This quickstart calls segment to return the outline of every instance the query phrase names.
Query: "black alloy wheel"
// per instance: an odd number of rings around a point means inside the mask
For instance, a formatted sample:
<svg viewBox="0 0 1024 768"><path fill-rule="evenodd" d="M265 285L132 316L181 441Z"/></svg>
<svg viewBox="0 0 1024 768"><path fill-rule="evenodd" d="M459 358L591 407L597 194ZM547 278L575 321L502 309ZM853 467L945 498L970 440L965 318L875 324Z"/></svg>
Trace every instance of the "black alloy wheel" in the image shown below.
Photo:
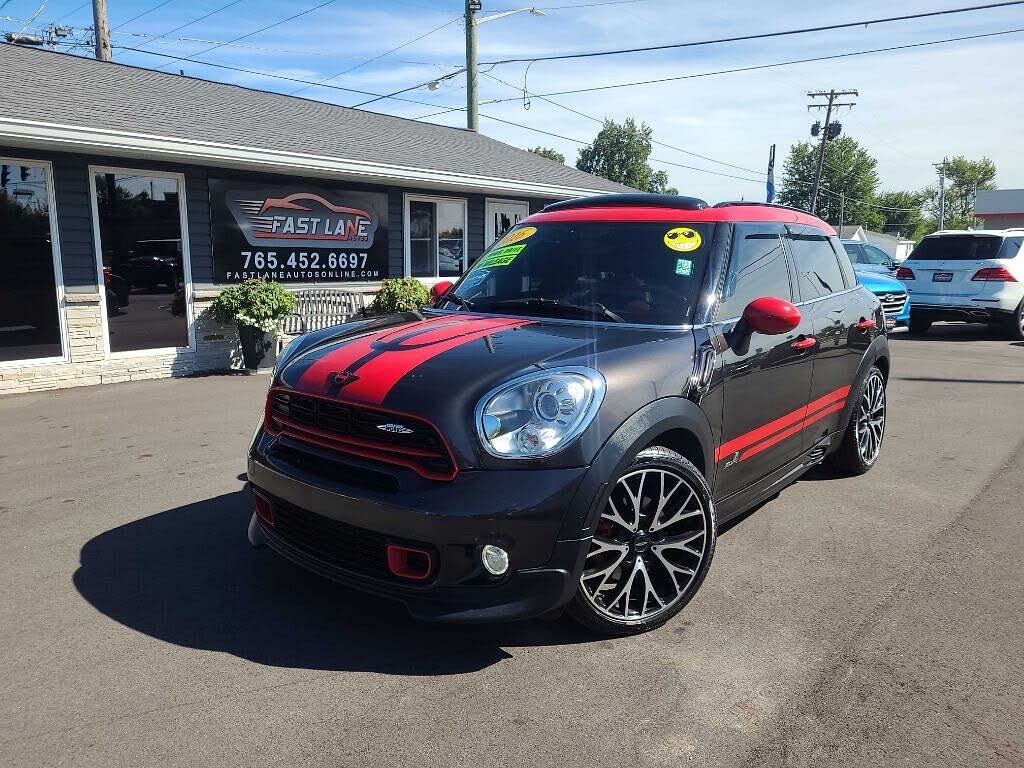
<svg viewBox="0 0 1024 768"><path fill-rule="evenodd" d="M716 524L710 490L698 469L681 455L664 447L652 447L640 452L614 484L591 541L577 593L569 607L569 615L589 629L605 635L633 635L660 626L680 611L698 590L712 561L716 539Z"/></svg>
<svg viewBox="0 0 1024 768"><path fill-rule="evenodd" d="M859 475L869 471L877 461L884 436L886 419L886 386L885 377L877 366L872 367L855 392L854 406L848 426L842 436L839 449L829 457L831 465L842 474Z"/></svg>

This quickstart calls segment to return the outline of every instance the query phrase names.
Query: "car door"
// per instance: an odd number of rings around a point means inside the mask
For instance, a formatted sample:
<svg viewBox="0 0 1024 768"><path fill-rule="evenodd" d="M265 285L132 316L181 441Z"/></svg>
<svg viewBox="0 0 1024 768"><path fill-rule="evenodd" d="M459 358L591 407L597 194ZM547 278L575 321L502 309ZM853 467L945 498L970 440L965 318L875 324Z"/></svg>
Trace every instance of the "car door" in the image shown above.
<svg viewBox="0 0 1024 768"><path fill-rule="evenodd" d="M785 227L780 224L735 224L725 280L719 295L714 332L719 341L723 387L723 412L721 438L716 454L717 468L715 495L721 499L754 483L798 456L802 448L800 426L809 393L815 348L811 323L805 319L789 333L774 335L750 334L748 343L737 343L735 330L746 306L757 297L772 296L790 301L795 300L792 272L783 242Z"/></svg>
<svg viewBox="0 0 1024 768"><path fill-rule="evenodd" d="M846 251L823 231L809 226L790 226L785 239L794 265L799 308L805 321L811 324L812 334L817 343L812 366L812 375L807 413L804 419L803 448L808 451L821 438L837 429L864 351L879 331L880 316L876 315L877 303L872 294L858 286Z"/></svg>

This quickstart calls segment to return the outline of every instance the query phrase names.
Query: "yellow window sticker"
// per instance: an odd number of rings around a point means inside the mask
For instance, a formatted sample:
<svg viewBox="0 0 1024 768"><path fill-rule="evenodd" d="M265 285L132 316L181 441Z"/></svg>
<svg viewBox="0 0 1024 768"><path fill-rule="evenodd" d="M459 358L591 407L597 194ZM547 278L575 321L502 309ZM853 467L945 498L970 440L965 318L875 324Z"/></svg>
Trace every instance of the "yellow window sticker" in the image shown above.
<svg viewBox="0 0 1024 768"><path fill-rule="evenodd" d="M666 232L663 239L666 246L670 249L677 252L691 252L697 250L702 245L702 239L700 233L693 229L688 227L675 227Z"/></svg>
<svg viewBox="0 0 1024 768"><path fill-rule="evenodd" d="M512 230L499 240L495 245L499 247L510 245L519 242L528 238L536 233L536 228L531 226L526 226L521 228Z"/></svg>
<svg viewBox="0 0 1024 768"><path fill-rule="evenodd" d="M526 244L519 244L493 249L478 262L478 268L486 268L503 266L507 266L513 262L518 254L525 249Z"/></svg>

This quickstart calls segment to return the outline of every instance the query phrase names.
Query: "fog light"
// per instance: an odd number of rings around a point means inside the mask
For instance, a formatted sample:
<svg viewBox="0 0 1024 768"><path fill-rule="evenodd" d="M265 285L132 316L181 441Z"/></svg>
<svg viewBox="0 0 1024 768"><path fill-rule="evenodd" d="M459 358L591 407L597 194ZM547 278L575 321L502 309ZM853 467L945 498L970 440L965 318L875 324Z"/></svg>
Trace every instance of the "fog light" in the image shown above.
<svg viewBox="0 0 1024 768"><path fill-rule="evenodd" d="M494 545L487 544L483 547L481 553L481 558L483 565L488 572L494 575L499 576L503 574L508 570L509 564L508 553L503 549Z"/></svg>

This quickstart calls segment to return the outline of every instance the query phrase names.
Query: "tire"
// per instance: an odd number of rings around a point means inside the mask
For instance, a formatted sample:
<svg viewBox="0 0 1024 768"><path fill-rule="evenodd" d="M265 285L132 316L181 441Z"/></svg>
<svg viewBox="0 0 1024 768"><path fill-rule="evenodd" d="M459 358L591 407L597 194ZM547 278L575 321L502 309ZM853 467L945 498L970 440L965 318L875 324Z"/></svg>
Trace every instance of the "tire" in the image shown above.
<svg viewBox="0 0 1024 768"><path fill-rule="evenodd" d="M910 333L917 335L923 335L928 332L933 322L929 317L919 315L915 316L912 312L908 325Z"/></svg>
<svg viewBox="0 0 1024 768"><path fill-rule="evenodd" d="M1015 341L1024 340L1024 302L1023 300L1011 317L1006 320L1005 327L1005 331L1010 338Z"/></svg>
<svg viewBox="0 0 1024 768"><path fill-rule="evenodd" d="M663 625L679 612L700 588L714 555L717 526L710 488L697 467L678 453L663 447L651 447L640 452L614 483L592 539L575 596L566 609L569 616L586 629L605 636L624 636L642 633Z"/></svg>
<svg viewBox="0 0 1024 768"><path fill-rule="evenodd" d="M871 469L877 461L884 437L887 406L885 387L885 379L878 366L873 366L855 390L854 407L838 448L828 459L830 465L839 474L849 476L862 475ZM869 429L870 435L864 431Z"/></svg>

